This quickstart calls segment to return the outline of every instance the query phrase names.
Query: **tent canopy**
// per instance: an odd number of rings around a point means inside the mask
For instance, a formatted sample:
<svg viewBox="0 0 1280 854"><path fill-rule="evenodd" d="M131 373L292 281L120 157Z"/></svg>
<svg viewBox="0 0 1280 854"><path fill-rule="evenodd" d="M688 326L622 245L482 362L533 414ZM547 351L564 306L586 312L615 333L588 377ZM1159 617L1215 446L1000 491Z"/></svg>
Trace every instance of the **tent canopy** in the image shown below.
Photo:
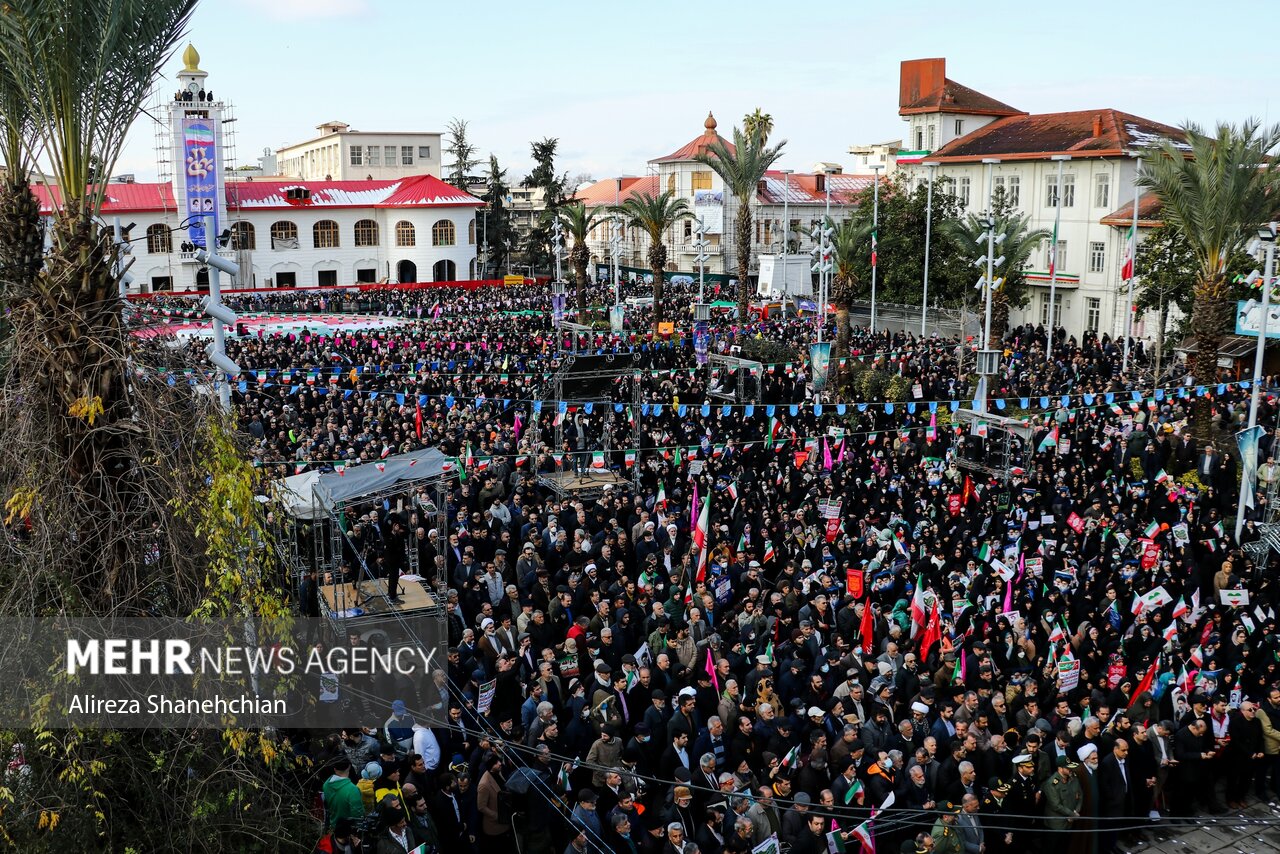
<svg viewBox="0 0 1280 854"><path fill-rule="evenodd" d="M347 467L344 473L309 471L280 480L280 492L287 511L297 519L312 520L331 515L340 506L367 495L380 494L398 485L431 480L456 473L457 463L437 449L426 449L420 451L388 457L377 464L369 463Z"/></svg>

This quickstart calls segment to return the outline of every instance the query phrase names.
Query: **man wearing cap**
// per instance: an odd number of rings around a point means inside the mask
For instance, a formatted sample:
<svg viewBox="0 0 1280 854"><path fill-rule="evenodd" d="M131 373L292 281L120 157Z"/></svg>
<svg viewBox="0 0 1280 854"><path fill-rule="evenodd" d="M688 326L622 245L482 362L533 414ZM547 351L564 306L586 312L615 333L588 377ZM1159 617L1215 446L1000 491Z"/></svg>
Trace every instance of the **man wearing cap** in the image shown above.
<svg viewBox="0 0 1280 854"><path fill-rule="evenodd" d="M1074 773L1078 765L1066 756L1060 756L1057 760L1056 772L1042 788L1045 806L1045 825L1051 831L1066 831L1072 829L1074 824L1080 817L1083 804L1083 795L1079 780ZM1059 854L1065 850L1070 835L1064 833L1048 833L1045 840L1047 850L1052 854Z"/></svg>
<svg viewBox="0 0 1280 854"><path fill-rule="evenodd" d="M1006 780L993 778L986 797L982 800L980 810L986 838L987 851L991 854L1009 854L1014 851L1014 832L1009 828L1007 816L1011 811L1005 801L1011 790L1011 784Z"/></svg>
<svg viewBox="0 0 1280 854"><path fill-rule="evenodd" d="M1009 822L1014 828L1014 838L1015 846L1033 844L1038 818L1042 812L1042 795L1035 777L1035 761L1031 755L1024 753L1014 757L1014 775L1010 781L1011 789L1005 801L1010 818Z"/></svg>
<svg viewBox="0 0 1280 854"><path fill-rule="evenodd" d="M962 809L958 806L948 802L940 805L939 810L940 814L933 824L931 835L934 844L933 849L934 854L963 854L964 848L962 841L956 827L957 817Z"/></svg>

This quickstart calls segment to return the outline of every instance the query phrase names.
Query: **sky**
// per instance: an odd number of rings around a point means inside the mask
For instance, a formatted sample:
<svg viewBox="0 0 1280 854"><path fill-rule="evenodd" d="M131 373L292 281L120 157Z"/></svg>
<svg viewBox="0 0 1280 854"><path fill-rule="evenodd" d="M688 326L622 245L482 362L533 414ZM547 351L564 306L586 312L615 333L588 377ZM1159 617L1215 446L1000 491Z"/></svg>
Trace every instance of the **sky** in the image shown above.
<svg viewBox="0 0 1280 854"><path fill-rule="evenodd" d="M816 0L796 5L750 0L702 4L656 0L645 3L528 2L438 3L419 0L202 0L187 36L199 52L210 90L235 105L238 165L255 164L263 149L309 139L319 123L335 119L367 131L444 131L450 118L463 118L482 159L493 152L514 183L530 169L529 142L546 136L560 139L558 168L576 176L644 175L647 160L668 154L700 133L707 111L715 112L723 136L757 106L774 118L774 139L788 141L778 167L807 171L818 161L849 163L848 146L902 138L905 125L897 115L898 65L907 58L946 57L947 77L1030 113L1112 108L1171 124L1280 120L1280 96L1272 96L1278 61L1244 42L1274 11L1274 0L1235 0L1214 11L1202 1L1166 0L1159 5L1089 1L1039 6L1022 2L873 4ZM156 171L152 123L144 115L132 129L117 171L153 181ZM164 69L159 91L171 92L185 39Z"/></svg>

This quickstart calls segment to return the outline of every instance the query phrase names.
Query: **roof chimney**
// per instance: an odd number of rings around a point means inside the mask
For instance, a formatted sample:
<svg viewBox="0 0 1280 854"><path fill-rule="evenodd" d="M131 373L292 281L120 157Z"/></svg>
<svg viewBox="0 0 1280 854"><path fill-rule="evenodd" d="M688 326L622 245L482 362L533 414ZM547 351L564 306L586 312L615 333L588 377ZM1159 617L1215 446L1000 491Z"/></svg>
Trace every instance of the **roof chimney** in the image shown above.
<svg viewBox="0 0 1280 854"><path fill-rule="evenodd" d="M901 108L940 91L945 83L945 57L902 61L900 69L900 89L899 104Z"/></svg>
<svg viewBox="0 0 1280 854"><path fill-rule="evenodd" d="M1100 114L1095 114L1093 118L1092 129L1092 138L1099 138L1102 134L1102 118Z"/></svg>

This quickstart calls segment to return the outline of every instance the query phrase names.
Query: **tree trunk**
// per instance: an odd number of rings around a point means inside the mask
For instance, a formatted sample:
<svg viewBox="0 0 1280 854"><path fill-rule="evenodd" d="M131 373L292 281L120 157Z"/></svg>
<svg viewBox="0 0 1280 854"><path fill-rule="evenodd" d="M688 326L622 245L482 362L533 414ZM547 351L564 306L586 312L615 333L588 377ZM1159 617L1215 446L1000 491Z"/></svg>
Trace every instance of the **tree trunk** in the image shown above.
<svg viewBox="0 0 1280 854"><path fill-rule="evenodd" d="M749 199L739 199L739 207L735 220L735 236L737 247L738 304L739 323L745 324L748 316L749 304L748 276L751 248L752 226L752 217Z"/></svg>
<svg viewBox="0 0 1280 854"><path fill-rule="evenodd" d="M992 294L992 310L991 337L987 344L987 349L999 349L1008 328L1010 309L1007 297L1002 290L994 290Z"/></svg>
<svg viewBox="0 0 1280 854"><path fill-rule="evenodd" d="M1215 382L1218 374L1217 359L1225 325L1228 290L1225 273L1201 281L1196 285L1191 326L1196 348L1192 374L1195 384L1208 386ZM1202 443L1212 440L1212 404L1209 398L1200 395L1196 400L1193 416L1195 435Z"/></svg>
<svg viewBox="0 0 1280 854"><path fill-rule="evenodd" d="M666 249L662 241L662 235L651 236L651 245L648 255L653 282L653 332L656 336L663 317L663 273L666 261Z"/></svg>
<svg viewBox="0 0 1280 854"><path fill-rule="evenodd" d="M582 318L585 314L587 309L586 291L587 277L587 268L589 261L589 255L585 241L576 241L570 257L574 270L575 280L575 301L580 315L579 322L583 322Z"/></svg>
<svg viewBox="0 0 1280 854"><path fill-rule="evenodd" d="M1155 372L1155 379L1158 384L1161 376L1165 330L1165 326L1167 321L1167 303L1162 299L1159 305L1158 316L1158 323L1156 343Z"/></svg>
<svg viewBox="0 0 1280 854"><path fill-rule="evenodd" d="M838 305L835 316L836 327L836 335L832 357L833 362L837 359L846 358L848 354L850 333L849 324L849 308L845 305Z"/></svg>

